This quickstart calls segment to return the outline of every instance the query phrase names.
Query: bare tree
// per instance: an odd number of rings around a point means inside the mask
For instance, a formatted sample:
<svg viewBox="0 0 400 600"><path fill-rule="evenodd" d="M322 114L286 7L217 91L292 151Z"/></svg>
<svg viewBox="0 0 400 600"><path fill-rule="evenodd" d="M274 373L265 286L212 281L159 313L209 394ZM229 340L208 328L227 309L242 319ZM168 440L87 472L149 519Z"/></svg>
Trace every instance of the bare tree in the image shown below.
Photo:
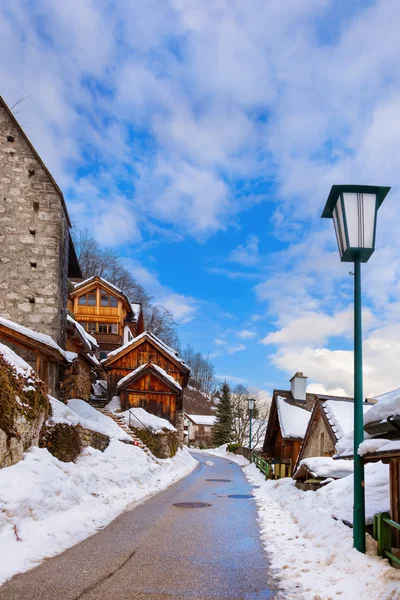
<svg viewBox="0 0 400 600"><path fill-rule="evenodd" d="M182 356L191 368L191 375L189 384L197 390L202 392L210 396L214 393L216 387L215 374L215 368L211 361L208 357L204 357L201 353L197 352L189 345L182 350Z"/></svg>
<svg viewBox="0 0 400 600"><path fill-rule="evenodd" d="M252 430L252 448L256 447L261 443L266 431L270 407L269 397L262 392L255 392L240 384L231 390L231 399L233 418L233 429L235 442L248 447L249 442L250 414L248 408L248 398L252 397L256 399L255 410L253 411Z"/></svg>

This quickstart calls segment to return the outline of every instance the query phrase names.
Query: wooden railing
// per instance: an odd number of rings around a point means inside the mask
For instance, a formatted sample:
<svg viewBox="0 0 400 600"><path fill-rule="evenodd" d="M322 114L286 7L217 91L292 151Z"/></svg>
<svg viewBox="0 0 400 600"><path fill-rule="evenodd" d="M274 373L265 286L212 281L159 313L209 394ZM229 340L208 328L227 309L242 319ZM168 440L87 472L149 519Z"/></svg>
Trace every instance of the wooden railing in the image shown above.
<svg viewBox="0 0 400 600"><path fill-rule="evenodd" d="M270 478L272 473L271 464L257 454L253 454L252 457L252 461L257 467L265 476L266 480Z"/></svg>
<svg viewBox="0 0 400 600"><path fill-rule="evenodd" d="M392 530L393 528L400 531L400 524L392 520L389 513L384 512L374 515L373 532L373 537L378 541L378 552L379 556L390 559L388 560L400 567L400 559L392 553Z"/></svg>
<svg viewBox="0 0 400 600"><path fill-rule="evenodd" d="M110 344L114 345L121 346L123 342L123 338L119 334L113 333L102 333L97 332L90 334L93 335L99 344Z"/></svg>

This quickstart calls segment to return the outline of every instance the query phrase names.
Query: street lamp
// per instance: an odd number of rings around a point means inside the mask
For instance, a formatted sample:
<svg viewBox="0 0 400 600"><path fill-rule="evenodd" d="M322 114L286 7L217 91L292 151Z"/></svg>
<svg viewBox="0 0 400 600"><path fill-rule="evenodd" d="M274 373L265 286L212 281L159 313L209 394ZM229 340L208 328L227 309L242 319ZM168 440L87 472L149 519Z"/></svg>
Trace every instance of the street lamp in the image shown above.
<svg viewBox="0 0 400 600"><path fill-rule="evenodd" d="M363 421L363 393L362 360L361 264L368 261L375 249L376 222L377 212L379 208L389 191L390 187L351 185L333 185L322 214L322 218L333 218L334 225L341 261L354 263L354 275L355 279L354 288L354 492L353 515L353 535L354 547L361 552L365 553L365 506L364 483L364 466L362 458L358 454L359 444L364 440Z"/></svg>
<svg viewBox="0 0 400 600"><path fill-rule="evenodd" d="M252 418L253 412L255 405L255 399L251 398L247 399L250 418L250 423L249 442L249 446L250 454L251 456L252 446Z"/></svg>

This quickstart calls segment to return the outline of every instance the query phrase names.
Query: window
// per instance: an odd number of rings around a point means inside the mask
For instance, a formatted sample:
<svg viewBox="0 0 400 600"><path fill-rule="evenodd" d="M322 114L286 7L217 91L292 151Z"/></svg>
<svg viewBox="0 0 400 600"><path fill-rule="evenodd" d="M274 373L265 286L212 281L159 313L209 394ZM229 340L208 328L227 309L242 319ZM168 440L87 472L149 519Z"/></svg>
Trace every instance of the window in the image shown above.
<svg viewBox="0 0 400 600"><path fill-rule="evenodd" d="M99 323L98 328L99 333L118 333L118 325L115 323Z"/></svg>
<svg viewBox="0 0 400 600"><path fill-rule="evenodd" d="M106 358L108 353L105 351L100 351L100 360L102 360Z"/></svg>
<svg viewBox="0 0 400 600"><path fill-rule="evenodd" d="M322 456L324 455L324 432L322 432L320 433L319 444L319 455Z"/></svg>
<svg viewBox="0 0 400 600"><path fill-rule="evenodd" d="M79 297L78 300L78 304L81 305L86 305L95 306L96 304L96 293L94 292L90 292L92 293L85 294Z"/></svg>
<svg viewBox="0 0 400 600"><path fill-rule="evenodd" d="M105 306L116 307L118 306L118 299L113 296L109 294L105 291L101 289L100 295L101 293L101 300L100 302L103 307Z"/></svg>

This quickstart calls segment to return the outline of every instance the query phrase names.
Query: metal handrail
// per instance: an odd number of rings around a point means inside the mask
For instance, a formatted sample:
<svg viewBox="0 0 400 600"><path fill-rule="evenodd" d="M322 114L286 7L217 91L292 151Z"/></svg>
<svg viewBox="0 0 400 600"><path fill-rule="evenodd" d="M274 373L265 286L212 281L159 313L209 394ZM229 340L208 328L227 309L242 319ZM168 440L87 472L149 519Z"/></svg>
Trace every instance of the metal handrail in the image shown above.
<svg viewBox="0 0 400 600"><path fill-rule="evenodd" d="M132 409L129 409L129 413L128 422L130 428L131 426L131 414L148 432L152 434L152 433L151 429L147 426L133 413L132 414Z"/></svg>

